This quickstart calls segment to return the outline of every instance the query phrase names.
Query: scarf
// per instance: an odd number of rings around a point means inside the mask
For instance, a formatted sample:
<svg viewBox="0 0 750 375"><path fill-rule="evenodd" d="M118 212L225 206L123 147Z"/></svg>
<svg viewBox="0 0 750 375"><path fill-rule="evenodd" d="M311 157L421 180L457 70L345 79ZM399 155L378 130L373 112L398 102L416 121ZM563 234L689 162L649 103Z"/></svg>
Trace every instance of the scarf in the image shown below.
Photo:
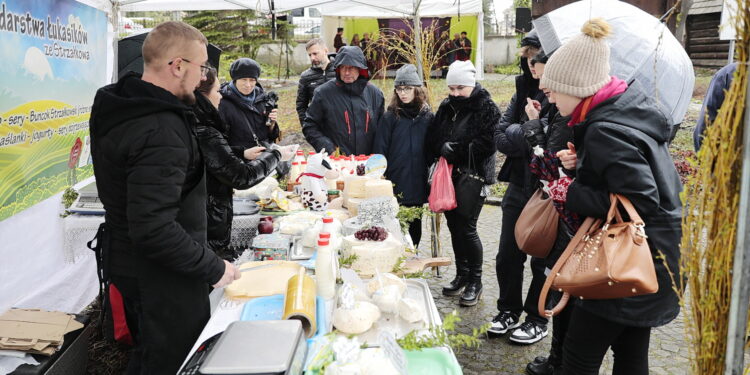
<svg viewBox="0 0 750 375"><path fill-rule="evenodd" d="M422 106L417 106L413 100L411 103L402 104L398 109L398 110L405 118L409 119L413 119L417 117L422 110Z"/></svg>
<svg viewBox="0 0 750 375"><path fill-rule="evenodd" d="M580 102L571 115L571 119L568 123L568 126L573 126L585 120L586 116L589 112L592 109L602 102L612 97L624 93L628 87L626 82L612 75L610 82L597 91L594 95L586 98Z"/></svg>
<svg viewBox="0 0 750 375"><path fill-rule="evenodd" d="M229 83L229 85L230 89L240 98L247 104L252 105L254 104L256 96L256 91L254 87L253 91L248 95L245 95L241 93L237 87L235 86L234 81L233 81Z"/></svg>

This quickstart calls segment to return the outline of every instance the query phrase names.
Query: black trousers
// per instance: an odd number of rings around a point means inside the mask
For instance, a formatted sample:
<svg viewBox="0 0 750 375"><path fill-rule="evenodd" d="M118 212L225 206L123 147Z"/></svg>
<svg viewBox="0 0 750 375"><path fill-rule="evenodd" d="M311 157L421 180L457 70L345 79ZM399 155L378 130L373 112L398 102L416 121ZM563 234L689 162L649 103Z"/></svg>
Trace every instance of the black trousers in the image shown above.
<svg viewBox="0 0 750 375"><path fill-rule="evenodd" d="M149 262L142 267L137 277L111 275L111 282L115 284L122 294L127 323L135 342L127 370L127 375L146 374L164 374L175 375L202 331L210 316L208 293L208 285L204 282L194 280Z"/></svg>
<svg viewBox="0 0 750 375"><path fill-rule="evenodd" d="M524 303L522 295L524 264L528 256L519 249L514 234L515 226L520 214L530 197L525 194L522 187L511 182L502 200L502 209L503 213L498 253L496 259L496 271L499 287L499 297L497 305L499 311L509 311L520 316L524 310L527 314L526 320L546 325L547 319L539 314L537 305L540 293L546 279L544 274L545 264L543 259L532 257L531 262L532 280Z"/></svg>
<svg viewBox="0 0 750 375"><path fill-rule="evenodd" d="M421 241L422 231L422 222L421 217L412 221L409 225L408 231L411 238L416 249ZM422 207L424 204L417 204L415 205L403 205L406 207Z"/></svg>
<svg viewBox="0 0 750 375"><path fill-rule="evenodd" d="M648 353L651 327L631 327L610 321L586 311L576 306L572 310L571 317L563 348L563 373L571 375L597 375L602 362L607 350L611 347L614 354L614 360L613 375L648 375Z"/></svg>
<svg viewBox="0 0 750 375"><path fill-rule="evenodd" d="M483 247L477 231L477 223L485 198L479 196L477 200L474 204L474 208L470 217L459 214L454 210L448 211L444 213L451 236L451 241L457 265L457 274L460 274L463 269L468 272L471 279L475 281L480 281L481 277L483 260Z"/></svg>
<svg viewBox="0 0 750 375"><path fill-rule="evenodd" d="M573 308L572 303L569 303L561 312L553 317L553 328L549 360L549 363L556 368L561 367L563 363L563 349L565 337L567 333ZM548 306L548 308L552 308L562 297L562 293L555 291L551 291Z"/></svg>

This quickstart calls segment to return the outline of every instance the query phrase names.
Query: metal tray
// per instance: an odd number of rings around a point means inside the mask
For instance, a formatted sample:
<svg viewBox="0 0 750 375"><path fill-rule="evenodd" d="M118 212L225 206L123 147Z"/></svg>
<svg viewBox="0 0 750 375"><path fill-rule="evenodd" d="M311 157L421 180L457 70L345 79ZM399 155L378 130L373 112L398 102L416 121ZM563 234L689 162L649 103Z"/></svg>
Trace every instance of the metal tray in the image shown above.
<svg viewBox="0 0 750 375"><path fill-rule="evenodd" d="M420 279L405 279L407 287L404 296L421 302L425 312L425 319L421 322L413 323L409 323L401 318L396 314L381 313L381 318L375 323L371 329L357 336L361 343L366 343L370 346L379 346L378 340L378 336L381 331L388 331L393 333L396 338L401 338L413 330L425 330L432 325L437 325L441 324L441 320L434 303L429 287L425 281Z"/></svg>
<svg viewBox="0 0 750 375"><path fill-rule="evenodd" d="M312 258L316 250L313 248L305 248L302 244L302 240L300 236L294 236L292 242L289 254L289 260L307 260Z"/></svg>

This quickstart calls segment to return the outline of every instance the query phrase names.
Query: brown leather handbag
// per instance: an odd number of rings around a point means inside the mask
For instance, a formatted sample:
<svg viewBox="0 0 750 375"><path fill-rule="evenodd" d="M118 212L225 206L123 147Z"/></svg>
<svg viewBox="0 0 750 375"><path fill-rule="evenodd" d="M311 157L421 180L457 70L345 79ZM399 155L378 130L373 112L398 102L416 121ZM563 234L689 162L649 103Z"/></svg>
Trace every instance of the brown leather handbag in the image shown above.
<svg viewBox="0 0 750 375"><path fill-rule="evenodd" d="M556 315L563 309L572 295L582 299L614 299L656 293L658 286L652 255L649 248L644 230L644 223L629 200L622 195L610 194L611 204L606 221L587 217L584 222L549 274L543 287L538 304L539 311L543 311L549 317ZM563 293L563 297L552 310L546 309L546 298L550 287ZM630 222L624 222L618 208L621 204L630 217Z"/></svg>
<svg viewBox="0 0 750 375"><path fill-rule="evenodd" d="M514 229L515 237L518 247L525 253L534 257L541 258L546 258L554 244L557 234L559 219L559 215L552 202L551 198L544 198L542 190L538 189L532 196L526 204L521 213L517 221Z"/></svg>

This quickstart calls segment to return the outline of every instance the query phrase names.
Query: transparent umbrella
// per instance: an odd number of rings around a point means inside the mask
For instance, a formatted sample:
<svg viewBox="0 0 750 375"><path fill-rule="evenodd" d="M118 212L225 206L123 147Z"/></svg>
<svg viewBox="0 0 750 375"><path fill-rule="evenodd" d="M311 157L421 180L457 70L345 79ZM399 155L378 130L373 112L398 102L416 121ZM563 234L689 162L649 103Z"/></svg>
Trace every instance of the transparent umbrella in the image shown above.
<svg viewBox="0 0 750 375"><path fill-rule="evenodd" d="M608 39L611 49L610 63L611 67L611 74L628 82L631 88L637 88L656 99L662 110L673 125L680 124L683 120L692 96L695 78L692 63L684 49L666 26L653 16L630 4L615 0L581 0L559 8L533 21L534 27L545 51L553 51L569 39L580 34L582 25L591 18L599 17L604 19L613 27L613 33Z"/></svg>

